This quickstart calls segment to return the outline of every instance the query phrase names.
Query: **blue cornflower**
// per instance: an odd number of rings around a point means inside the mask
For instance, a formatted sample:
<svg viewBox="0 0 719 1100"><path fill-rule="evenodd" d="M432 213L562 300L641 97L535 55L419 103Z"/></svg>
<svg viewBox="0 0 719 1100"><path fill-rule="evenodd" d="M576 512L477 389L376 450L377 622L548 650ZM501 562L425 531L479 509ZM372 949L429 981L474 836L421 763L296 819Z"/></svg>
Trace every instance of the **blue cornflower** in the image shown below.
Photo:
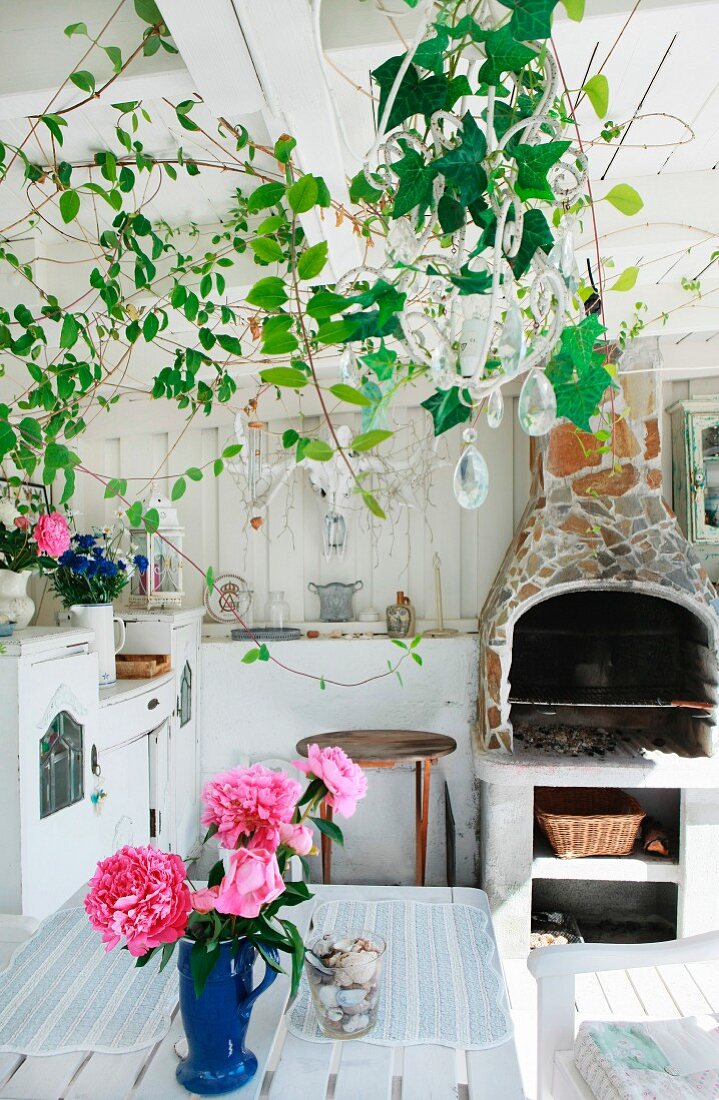
<svg viewBox="0 0 719 1100"><path fill-rule="evenodd" d="M133 559L134 564L140 572L146 572L148 568L149 563L147 558L143 555L137 554Z"/></svg>
<svg viewBox="0 0 719 1100"><path fill-rule="evenodd" d="M99 546L93 546L92 551L91 551L94 557L99 559L99 558L103 557L104 553L104 549Z"/></svg>
<svg viewBox="0 0 719 1100"><path fill-rule="evenodd" d="M68 549L59 557L58 561L61 566L67 566L72 567L76 557L75 551Z"/></svg>
<svg viewBox="0 0 719 1100"><path fill-rule="evenodd" d="M112 577L116 575L118 570L116 564L111 560L103 558L103 559L99 561L99 572L101 576L108 577Z"/></svg>
<svg viewBox="0 0 719 1100"><path fill-rule="evenodd" d="M89 572L90 559L85 556L80 555L76 555L71 565L72 570L76 573L82 573Z"/></svg>
<svg viewBox="0 0 719 1100"><path fill-rule="evenodd" d="M94 558L86 558L88 559L83 559L86 563L85 571L89 577L93 577L97 574L99 567L99 562Z"/></svg>
<svg viewBox="0 0 719 1100"><path fill-rule="evenodd" d="M127 565L125 561L121 559L118 559L117 566L120 571L125 572L127 567Z"/></svg>
<svg viewBox="0 0 719 1100"><path fill-rule="evenodd" d="M96 541L93 535L87 534L76 535L75 540L79 548L85 551L94 546Z"/></svg>

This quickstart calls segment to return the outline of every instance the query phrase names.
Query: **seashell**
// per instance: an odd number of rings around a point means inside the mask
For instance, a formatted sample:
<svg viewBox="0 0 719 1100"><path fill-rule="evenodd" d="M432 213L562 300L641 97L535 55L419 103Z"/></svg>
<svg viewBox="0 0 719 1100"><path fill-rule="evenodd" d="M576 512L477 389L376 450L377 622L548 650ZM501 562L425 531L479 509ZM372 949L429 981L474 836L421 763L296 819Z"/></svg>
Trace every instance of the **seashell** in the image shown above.
<svg viewBox="0 0 719 1100"><path fill-rule="evenodd" d="M369 1016L365 1014L353 1016L346 1020L342 1026L342 1030L347 1033L353 1033L363 1030L369 1026Z"/></svg>
<svg viewBox="0 0 719 1100"><path fill-rule="evenodd" d="M320 972L327 975L332 975L332 970L321 962L319 958L311 951L306 951L305 956L311 965L313 967Z"/></svg>
<svg viewBox="0 0 719 1100"><path fill-rule="evenodd" d="M320 1003L326 1007L337 1007L337 991L333 985L323 985L318 988L317 995Z"/></svg>
<svg viewBox="0 0 719 1100"><path fill-rule="evenodd" d="M361 988L338 989L336 997L337 1004L343 1008L355 1006L361 1003L365 997L365 990Z"/></svg>
<svg viewBox="0 0 719 1100"><path fill-rule="evenodd" d="M336 985L340 987L349 987L355 984L355 980L352 975L345 969L338 969L334 971L334 980Z"/></svg>
<svg viewBox="0 0 719 1100"><path fill-rule="evenodd" d="M327 1011L326 1018L333 1022L340 1022L343 1018L343 1013L341 1009L333 1008Z"/></svg>
<svg viewBox="0 0 719 1100"><path fill-rule="evenodd" d="M354 984L363 984L369 982L375 973L377 956L376 952L364 952L359 955L350 956L345 967L343 968L344 972L350 975Z"/></svg>
<svg viewBox="0 0 719 1100"><path fill-rule="evenodd" d="M336 951L346 952L351 951L355 944L354 940L347 939L343 939L335 942L334 946Z"/></svg>

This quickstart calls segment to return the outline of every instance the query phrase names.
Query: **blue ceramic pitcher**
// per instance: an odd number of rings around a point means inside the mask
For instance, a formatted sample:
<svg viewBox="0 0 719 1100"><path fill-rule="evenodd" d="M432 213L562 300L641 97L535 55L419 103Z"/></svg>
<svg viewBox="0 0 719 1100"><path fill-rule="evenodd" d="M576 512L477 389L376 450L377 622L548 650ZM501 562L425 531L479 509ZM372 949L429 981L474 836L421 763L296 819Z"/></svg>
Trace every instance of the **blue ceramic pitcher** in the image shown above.
<svg viewBox="0 0 719 1100"><path fill-rule="evenodd" d="M188 1053L175 1070L177 1079L189 1092L204 1096L212 1096L234 1091L249 1081L256 1073L258 1064L255 1055L244 1046L251 1010L256 999L277 978L277 972L268 966L261 984L252 990L252 971L256 950L251 941L241 941L239 950L233 959L232 940L220 944L220 957L210 973L203 991L198 998L195 994L190 962L193 941L181 940L179 944L179 999L183 1024L188 1043ZM278 959L275 949L264 947L271 957Z"/></svg>

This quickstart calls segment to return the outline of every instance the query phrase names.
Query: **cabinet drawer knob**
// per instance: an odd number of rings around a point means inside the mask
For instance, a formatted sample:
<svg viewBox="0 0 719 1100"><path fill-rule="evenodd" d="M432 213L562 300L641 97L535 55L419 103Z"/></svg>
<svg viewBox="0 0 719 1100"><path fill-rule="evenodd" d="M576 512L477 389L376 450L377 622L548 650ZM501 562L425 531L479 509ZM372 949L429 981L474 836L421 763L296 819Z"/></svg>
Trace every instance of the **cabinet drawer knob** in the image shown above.
<svg viewBox="0 0 719 1100"><path fill-rule="evenodd" d="M159 706L160 702L158 698L154 697L149 701L147 705L148 709L153 710Z"/></svg>

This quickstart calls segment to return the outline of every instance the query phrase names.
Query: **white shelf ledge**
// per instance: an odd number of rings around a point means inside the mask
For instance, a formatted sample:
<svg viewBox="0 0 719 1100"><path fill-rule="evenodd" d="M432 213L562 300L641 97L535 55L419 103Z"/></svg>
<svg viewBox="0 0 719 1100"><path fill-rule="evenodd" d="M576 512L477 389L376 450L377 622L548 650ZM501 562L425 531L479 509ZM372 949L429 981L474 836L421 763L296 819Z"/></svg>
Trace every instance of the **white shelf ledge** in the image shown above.
<svg viewBox="0 0 719 1100"><path fill-rule="evenodd" d="M561 859L555 856L545 837L535 838L535 852L532 865L532 879L609 881L654 882L679 882L679 864L671 859L644 853L640 849L631 855L622 857L602 856L571 859Z"/></svg>

